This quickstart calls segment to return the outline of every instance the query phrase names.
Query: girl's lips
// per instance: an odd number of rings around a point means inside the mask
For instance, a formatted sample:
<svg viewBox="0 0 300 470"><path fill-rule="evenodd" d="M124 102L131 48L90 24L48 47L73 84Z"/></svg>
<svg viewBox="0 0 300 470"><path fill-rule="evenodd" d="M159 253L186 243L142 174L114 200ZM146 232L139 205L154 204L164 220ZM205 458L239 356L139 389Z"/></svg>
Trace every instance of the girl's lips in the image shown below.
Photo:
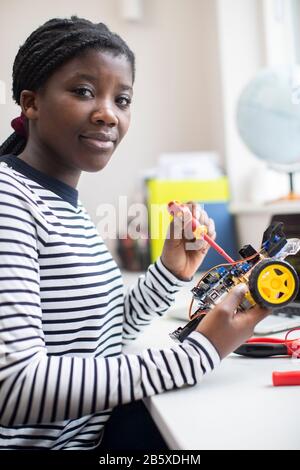
<svg viewBox="0 0 300 470"><path fill-rule="evenodd" d="M111 140L101 140L87 137L79 136L80 140L87 146L90 148L100 150L98 149L105 150L109 150L113 148L114 144L115 143Z"/></svg>

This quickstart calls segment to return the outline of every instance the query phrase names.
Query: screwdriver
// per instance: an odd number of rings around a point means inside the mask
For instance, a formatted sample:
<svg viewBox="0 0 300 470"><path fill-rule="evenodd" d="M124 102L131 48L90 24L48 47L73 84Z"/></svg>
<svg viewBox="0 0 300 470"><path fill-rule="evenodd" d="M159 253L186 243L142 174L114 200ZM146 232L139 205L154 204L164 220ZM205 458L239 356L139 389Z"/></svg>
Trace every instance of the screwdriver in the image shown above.
<svg viewBox="0 0 300 470"><path fill-rule="evenodd" d="M199 221L194 217L192 217L192 231L196 239L203 239L213 248L224 258L230 263L234 263L235 262L208 234L207 233L207 228L205 225L201 225ZM183 211L184 213L186 207L177 201L170 201L167 206L169 214L175 214L173 215L179 217L183 216Z"/></svg>

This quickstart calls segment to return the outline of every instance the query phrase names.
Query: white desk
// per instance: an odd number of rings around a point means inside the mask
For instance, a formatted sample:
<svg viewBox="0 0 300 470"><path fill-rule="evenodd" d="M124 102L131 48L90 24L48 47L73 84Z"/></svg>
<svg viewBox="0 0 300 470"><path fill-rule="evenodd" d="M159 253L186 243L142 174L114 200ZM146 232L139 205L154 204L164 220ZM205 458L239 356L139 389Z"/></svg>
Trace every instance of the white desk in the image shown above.
<svg viewBox="0 0 300 470"><path fill-rule="evenodd" d="M145 404L169 447L174 450L259 449L300 449L300 386L276 387L272 386L272 371L300 370L300 359L280 358L252 359L233 354L223 360L219 367L210 374L204 377L201 383L193 387L187 387L145 399ZM160 348L176 344L169 337L169 333L184 325L183 321L172 319L170 310L163 318L157 319L127 348L128 352L137 353L148 347ZM187 311L191 296L190 289L196 282L192 282L190 286L185 287L177 296L176 304L172 309L178 317L187 318ZM138 274L125 272L124 279L126 286L134 283Z"/></svg>
<svg viewBox="0 0 300 470"><path fill-rule="evenodd" d="M146 399L145 403L168 445L172 450L243 449L300 449L300 386L288 387L272 387L272 370L294 370L300 367L288 358L252 359L232 354L222 362L219 368L203 378L203 382L195 386L169 392ZM130 346L130 352L137 352L147 347L161 347L174 344L167 334L183 323L166 317L153 322L137 341Z"/></svg>

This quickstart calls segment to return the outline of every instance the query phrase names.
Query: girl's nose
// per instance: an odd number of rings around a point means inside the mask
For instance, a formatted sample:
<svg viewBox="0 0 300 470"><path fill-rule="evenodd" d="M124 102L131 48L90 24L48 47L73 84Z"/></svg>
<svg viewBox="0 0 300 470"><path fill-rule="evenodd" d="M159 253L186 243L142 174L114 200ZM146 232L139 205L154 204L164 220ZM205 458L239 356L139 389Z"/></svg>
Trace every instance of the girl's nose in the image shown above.
<svg viewBox="0 0 300 470"><path fill-rule="evenodd" d="M114 126L118 124L118 119L112 108L112 107L107 104L102 104L102 105L98 107L98 109L93 112L91 118L92 122L96 124L103 123L110 126Z"/></svg>

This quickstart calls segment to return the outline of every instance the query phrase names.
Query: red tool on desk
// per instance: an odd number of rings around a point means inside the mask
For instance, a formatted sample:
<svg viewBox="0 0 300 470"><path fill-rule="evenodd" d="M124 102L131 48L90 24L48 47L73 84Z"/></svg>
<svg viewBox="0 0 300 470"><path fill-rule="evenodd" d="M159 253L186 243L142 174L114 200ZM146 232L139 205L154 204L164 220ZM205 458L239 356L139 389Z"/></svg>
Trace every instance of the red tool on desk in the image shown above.
<svg viewBox="0 0 300 470"><path fill-rule="evenodd" d="M273 372L272 376L273 384L274 386L293 385L300 385L300 371L288 371L284 372Z"/></svg>
<svg viewBox="0 0 300 470"><path fill-rule="evenodd" d="M263 357L278 356L291 356L300 355L300 340L290 340L267 337L260 337L256 338L252 338L238 348L234 352L237 354L246 356L259 358Z"/></svg>
<svg viewBox="0 0 300 470"><path fill-rule="evenodd" d="M269 337L264 337L252 338L235 350L234 353L250 357L258 358L274 356L292 356L295 358L300 358L300 338L294 339L288 339L288 337L292 332L300 330L296 328L288 331L284 339L281 339ZM284 372L274 371L272 375L273 384L274 386L287 385L300 385L300 370L298 371L286 371Z"/></svg>

